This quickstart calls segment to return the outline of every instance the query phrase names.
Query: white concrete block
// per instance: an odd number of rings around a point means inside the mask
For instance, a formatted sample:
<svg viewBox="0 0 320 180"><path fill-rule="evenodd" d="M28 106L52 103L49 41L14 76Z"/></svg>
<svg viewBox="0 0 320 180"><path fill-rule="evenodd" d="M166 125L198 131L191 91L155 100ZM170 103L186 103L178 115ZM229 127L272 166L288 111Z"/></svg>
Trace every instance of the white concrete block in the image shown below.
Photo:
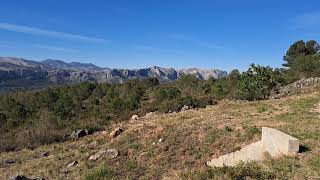
<svg viewBox="0 0 320 180"><path fill-rule="evenodd" d="M265 151L269 153L271 157L275 157L283 155L291 155L299 152L299 140L289 135L275 129L264 127L262 129L262 140Z"/></svg>
<svg viewBox="0 0 320 180"><path fill-rule="evenodd" d="M269 153L273 157L277 157L283 155L290 155L298 153L299 149L299 140L289 135L277 130L271 128L263 127L262 130L262 136L261 141L256 142L249 145L245 147L238 151L218 157L207 162L208 166L216 167L229 166L234 166L241 162L261 161L265 159L265 153Z"/></svg>

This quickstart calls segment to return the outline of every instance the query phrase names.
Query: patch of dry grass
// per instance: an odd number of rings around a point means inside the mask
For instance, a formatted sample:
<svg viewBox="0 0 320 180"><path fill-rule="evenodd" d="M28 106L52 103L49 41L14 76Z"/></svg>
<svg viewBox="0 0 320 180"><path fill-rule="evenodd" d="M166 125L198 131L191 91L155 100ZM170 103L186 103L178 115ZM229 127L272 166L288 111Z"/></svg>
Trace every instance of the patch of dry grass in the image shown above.
<svg viewBox="0 0 320 180"><path fill-rule="evenodd" d="M317 93L313 92L276 100L253 102L223 100L217 105L201 109L169 114L158 114L148 118L144 118L131 122L123 122L119 124L113 124L112 127L121 126L126 130L116 138L111 139L108 135L112 128L105 133L99 132L76 141L71 141L45 146L32 150L25 149L20 151L0 154L0 179L6 179L12 175L21 174L29 176L39 176L49 179L89 179L93 177L111 177L117 179L178 179L182 178L191 179L195 177L199 179L214 177L234 177L246 175L247 171L254 169L253 177L293 178L310 177L317 177L320 173L319 167L320 141L320 125L319 112L309 112L312 108L317 107L320 97ZM287 158L277 161L271 160L255 165L245 165L241 167L211 170L205 165L206 161L221 155L232 152L261 138L259 130L263 125L281 130L299 138L307 150L294 159ZM94 162L88 160L88 157L101 149L107 149L114 148L119 150L119 156L114 159L100 159ZM76 159L79 163L73 167L67 168L68 164ZM14 160L14 164L5 164L3 160ZM41 152L49 152L49 157L42 157ZM94 148L88 145L96 141ZM236 174L237 170L244 174Z"/></svg>

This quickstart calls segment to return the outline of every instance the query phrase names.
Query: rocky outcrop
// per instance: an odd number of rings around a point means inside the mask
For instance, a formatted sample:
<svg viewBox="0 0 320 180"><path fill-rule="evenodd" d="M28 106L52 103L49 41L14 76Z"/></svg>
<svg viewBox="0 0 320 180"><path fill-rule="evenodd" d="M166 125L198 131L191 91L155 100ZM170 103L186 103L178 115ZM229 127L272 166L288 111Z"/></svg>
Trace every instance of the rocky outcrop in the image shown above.
<svg viewBox="0 0 320 180"><path fill-rule="evenodd" d="M317 78L312 78L302 79L295 82L286 86L276 86L272 92L270 98L273 99L274 99L282 97L289 95L295 94L305 89L316 86L320 86L320 77L315 77Z"/></svg>

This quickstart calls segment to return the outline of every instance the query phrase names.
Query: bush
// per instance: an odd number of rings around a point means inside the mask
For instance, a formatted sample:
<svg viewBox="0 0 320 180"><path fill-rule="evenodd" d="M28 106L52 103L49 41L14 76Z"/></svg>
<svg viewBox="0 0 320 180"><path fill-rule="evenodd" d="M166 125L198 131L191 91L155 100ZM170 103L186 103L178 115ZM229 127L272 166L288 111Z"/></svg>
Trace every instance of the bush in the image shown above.
<svg viewBox="0 0 320 180"><path fill-rule="evenodd" d="M242 73L240 77L240 80L238 85L240 98L243 99L250 100L254 100L267 99L269 96L271 91L277 84L281 84L285 82L280 72L276 71L269 67L265 67L257 65L252 64L248 71Z"/></svg>
<svg viewBox="0 0 320 180"><path fill-rule="evenodd" d="M155 96L157 101L160 102L167 100L172 100L178 98L181 94L180 90L178 88L174 87L161 87L160 89L156 91Z"/></svg>

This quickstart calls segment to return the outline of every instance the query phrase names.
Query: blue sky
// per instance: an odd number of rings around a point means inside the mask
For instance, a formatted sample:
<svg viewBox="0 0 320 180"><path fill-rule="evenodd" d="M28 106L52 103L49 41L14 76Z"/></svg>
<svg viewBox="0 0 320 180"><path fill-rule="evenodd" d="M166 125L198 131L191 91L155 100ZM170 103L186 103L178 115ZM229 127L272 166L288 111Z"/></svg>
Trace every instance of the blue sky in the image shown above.
<svg viewBox="0 0 320 180"><path fill-rule="evenodd" d="M301 39L305 40L314 39L319 41L320 33L320 0L303 1L299 0L223 0L102 0L93 1L83 0L30 0L26 1L18 0L3 0L0 7L0 56L13 56L36 60L50 59L61 59L67 61L89 62L100 66L120 68L141 68L155 65L159 66L180 68L185 67L218 68L228 70L236 68L243 70L253 63L278 67L282 64L282 57L291 43Z"/></svg>

